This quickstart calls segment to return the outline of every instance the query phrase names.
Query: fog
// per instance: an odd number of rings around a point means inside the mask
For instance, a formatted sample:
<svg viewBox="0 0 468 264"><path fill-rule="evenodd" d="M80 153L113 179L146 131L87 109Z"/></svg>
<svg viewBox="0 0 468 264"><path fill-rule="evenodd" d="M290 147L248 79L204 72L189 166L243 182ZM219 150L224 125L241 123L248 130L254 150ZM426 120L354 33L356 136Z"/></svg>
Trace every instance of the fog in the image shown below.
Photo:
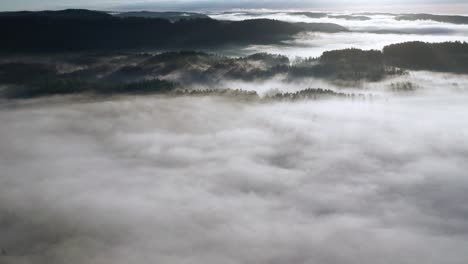
<svg viewBox="0 0 468 264"><path fill-rule="evenodd" d="M379 99L362 101L328 99L316 101L281 102L247 102L225 97L190 97L140 96L93 99L85 97L56 97L3 103L0 112L0 234L0 262L8 264L39 263L282 263L466 263L468 243L467 171L468 145L468 78L458 75L413 72L392 81L409 81L417 83L419 88L412 94L395 94L387 89L390 80L366 85L360 89L381 93ZM258 87L258 91L266 91L268 86L279 89L271 82Z"/></svg>
<svg viewBox="0 0 468 264"><path fill-rule="evenodd" d="M436 28L443 29L448 32L463 34L468 32L468 25L461 25L439 22L428 20L419 20L415 21L397 20L395 19L396 15L384 14L371 14L365 13L361 14L349 13L325 13L329 16L318 18L312 18L305 15L291 13L289 12L263 12L255 10L251 12L223 13L209 13L210 17L221 20L241 21L247 19L266 18L289 22L324 23L335 23L346 27L351 30L356 31L395 30L405 30L409 31L414 30L416 33L425 29L432 29ZM358 17L363 16L369 18L369 20L357 20L342 18L336 18L333 16Z"/></svg>
<svg viewBox="0 0 468 264"><path fill-rule="evenodd" d="M212 65L204 62L186 63L182 58L180 63L167 66L142 68L144 74L181 83L188 92L129 96L85 93L69 96L51 96L32 99L0 99L0 264L127 264L131 263L222 264L281 264L285 263L322 264L467 264L468 255L468 75L408 70L402 75L386 75L379 81L296 78L281 72L268 79L256 78L252 81L228 80L224 75L212 82L199 82L181 74ZM304 33L277 45L255 45L205 50L211 53L233 56L263 52L286 55L291 59L320 56L324 51L345 48L380 49L389 44L417 40L431 42L468 41L468 26L428 21L397 21L390 15L370 15L368 22L333 18L314 19L280 12L239 13L209 13L214 19L235 20L263 17L291 22L317 22L336 23L347 27L353 32L329 33ZM135 68L154 58L149 55L115 55L89 55L97 75L116 73L124 63ZM365 98L326 96L316 99L281 100L265 99L269 95L281 92L296 92L307 88L323 88L346 94L363 93ZM0 60L4 62L47 62L65 75L86 66L69 63L51 64L60 58L11 54ZM237 89L257 92L260 98L248 99L233 95L191 95L190 89Z"/></svg>
<svg viewBox="0 0 468 264"><path fill-rule="evenodd" d="M386 34L364 33L348 32L350 33L312 33L302 34L293 40L284 42L278 45L251 45L240 50L241 54L249 54L261 52L267 52L275 54L279 54L287 56L292 59L296 57L319 57L323 52L335 49L358 48L367 50L374 49L380 50L387 45L411 41L437 42L454 41L468 41L468 37L464 36L446 36L403 34Z"/></svg>
<svg viewBox="0 0 468 264"><path fill-rule="evenodd" d="M332 23L347 27L352 32L328 33L313 32L299 35L292 40L275 45L251 45L240 49L237 47L219 51L229 54L238 54L242 55L260 52L267 52L275 54L281 54L291 58L300 57L318 57L325 51L335 49L355 48L366 49L381 49L387 45L404 42L413 41L435 42L458 41L468 41L468 25L458 25L427 20L407 21L395 19L395 15L385 15L381 14L377 15L367 14L359 15L351 13L329 13L330 16L346 15L351 16L365 16L370 18L370 20L363 21L329 17L319 18L311 18L304 15L300 15L284 12L271 12L253 11L249 12L221 13L210 13L210 16L215 19L237 21L246 19L265 18L289 22L324 23Z"/></svg>

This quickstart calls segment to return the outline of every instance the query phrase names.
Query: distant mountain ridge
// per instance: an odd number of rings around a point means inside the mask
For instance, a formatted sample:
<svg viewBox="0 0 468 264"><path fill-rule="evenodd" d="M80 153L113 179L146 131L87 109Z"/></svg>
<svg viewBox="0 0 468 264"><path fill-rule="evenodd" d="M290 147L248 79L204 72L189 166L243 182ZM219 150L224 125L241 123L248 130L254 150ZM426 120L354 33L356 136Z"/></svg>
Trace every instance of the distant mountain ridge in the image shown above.
<svg viewBox="0 0 468 264"><path fill-rule="evenodd" d="M142 11L138 11L136 12L124 12L116 14L115 15L115 16L122 17L134 17L153 18L157 18L166 19L172 22L173 22L184 19L209 19L210 17L204 14L191 12L158 12Z"/></svg>
<svg viewBox="0 0 468 264"><path fill-rule="evenodd" d="M423 20L430 20L438 22L450 23L455 24L468 24L468 16L450 15L443 15L423 14L407 14L403 15L400 15L395 18L397 20L406 20L410 21Z"/></svg>
<svg viewBox="0 0 468 264"><path fill-rule="evenodd" d="M291 23L267 19L256 19L240 21L220 21L209 18L184 19L173 22L167 19L159 18L135 17L124 17L114 16L104 12L84 10L75 10L74 9L58 11L24 12L9 12L0 14L0 35L4 39L0 43L0 50L4 52L57 52L103 50L148 49L163 49L182 48L186 49L227 45L269 44L291 39L300 32L313 31L335 33L333 32L349 31L344 27L335 24L319 23Z"/></svg>
<svg viewBox="0 0 468 264"><path fill-rule="evenodd" d="M64 9L66 10L51 11L53 10L37 11L27 11L5 12L0 12L0 17L44 17L65 18L91 18L89 19L98 18L112 18L112 15L104 12L84 9Z"/></svg>

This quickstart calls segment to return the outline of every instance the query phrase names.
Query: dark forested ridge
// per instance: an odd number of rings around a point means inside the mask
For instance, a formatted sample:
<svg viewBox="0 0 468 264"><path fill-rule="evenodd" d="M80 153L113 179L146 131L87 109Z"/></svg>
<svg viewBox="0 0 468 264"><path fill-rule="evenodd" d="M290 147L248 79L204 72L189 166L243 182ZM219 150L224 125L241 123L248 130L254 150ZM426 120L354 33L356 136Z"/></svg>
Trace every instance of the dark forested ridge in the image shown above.
<svg viewBox="0 0 468 264"><path fill-rule="evenodd" d="M244 57L234 58L193 51L169 52L154 55L145 53L130 52L79 53L62 54L54 56L7 56L0 60L0 86L3 90L3 96L9 98L23 98L57 94L72 94L90 92L102 94L155 93L171 91L177 87L185 87L193 85L207 85L214 88L226 80L239 81L263 81L277 76L286 81L296 81L300 79L314 77L337 83L352 83L363 81L376 81L403 74L409 69L462 73L468 73L468 43L456 42L436 43L408 42L386 46L383 51L375 50L345 49L324 52L319 58L306 58L292 62L285 56L261 53ZM413 90L413 86L404 85L395 86L393 90L404 91Z"/></svg>
<svg viewBox="0 0 468 264"><path fill-rule="evenodd" d="M339 73L357 73L371 80L375 80L387 74L378 74L388 70L388 67L416 70L422 70L446 72L461 73L468 73L468 43L461 42L428 43L415 41L396 44L385 46L382 51L373 50L365 51L358 49L348 49L324 52L320 59L320 65L330 72Z"/></svg>
<svg viewBox="0 0 468 264"><path fill-rule="evenodd" d="M370 50L366 51L358 49L346 49L342 50L336 50L324 52L318 59L309 58L304 61L291 66L288 72L291 78L296 78L313 77L324 78L329 80L346 81L357 81L361 80L378 81L386 77L393 75L402 74L404 71L385 64L383 57L382 52L377 50Z"/></svg>
<svg viewBox="0 0 468 264"><path fill-rule="evenodd" d="M450 15L443 15L423 14L403 14L405 15L400 15L396 16L395 20L406 20L410 21L421 20L430 20L438 22L450 23L455 24L468 24L468 16Z"/></svg>
<svg viewBox="0 0 468 264"><path fill-rule="evenodd" d="M90 10L82 9L65 9L67 10L51 11L28 11L6 12L0 12L0 17L31 17L44 18L51 17L65 19L89 19L106 18L110 18L113 16L104 12Z"/></svg>
<svg viewBox="0 0 468 264"><path fill-rule="evenodd" d="M311 18L323 18L328 16L328 13L316 12L293 12L290 14L295 15L305 16Z"/></svg>
<svg viewBox="0 0 468 264"><path fill-rule="evenodd" d="M175 52L170 52L153 55L132 53L121 53L64 55L45 60L37 60L37 58L17 60L13 57L0 64L0 84L7 88L3 90L3 96L7 98L27 98L60 94L70 94L87 93L104 94L167 93L178 87L185 87L197 84L208 85L215 88L219 83L228 80L248 81L265 80L280 74L287 79L294 80L301 78L314 77L328 79L354 80L365 79L380 79L390 73L383 69L382 62L365 59L367 57L374 57L373 52L368 56L366 51L358 51L363 58L355 63L348 60L344 61L338 58L328 58L342 52L351 56L349 50L327 53L319 59L309 59L293 63L285 56L260 53L238 58L232 58L193 51ZM304 96L304 94L281 96L295 98ZM313 97L326 94L316 92ZM353 54L352 59L358 58Z"/></svg>
<svg viewBox="0 0 468 264"><path fill-rule="evenodd" d="M330 23L309 23L299 22L293 24L300 27L305 31L318 32L334 33L341 32L345 32L349 31L347 28L336 24Z"/></svg>
<svg viewBox="0 0 468 264"><path fill-rule="evenodd" d="M371 20L371 18L367 16L357 15L330 15L327 17L331 18L342 19L349 20L362 21L366 21Z"/></svg>
<svg viewBox="0 0 468 264"><path fill-rule="evenodd" d="M156 18L165 19L170 21L173 22L181 20L194 19L209 19L209 16L203 14L190 12L156 12L144 11L141 11L137 12L124 12L116 14L115 15L115 16L122 17L135 17L152 18Z"/></svg>
<svg viewBox="0 0 468 264"><path fill-rule="evenodd" d="M4 52L56 52L102 50L119 50L144 48L153 49L206 47L233 44L252 44L271 43L292 38L295 34L305 31L317 31L334 32L347 29L337 25L329 24L309 24L301 23L297 24L265 19L257 19L233 22L215 20L207 18L184 20L179 20L175 22L160 18L128 17L123 18L110 15L106 13L86 10L65 10L63 11L24 12L3 13L0 16L0 34L4 40L0 42L0 50Z"/></svg>
<svg viewBox="0 0 468 264"><path fill-rule="evenodd" d="M257 81L269 79L279 75L288 80L294 81L303 78L313 77L328 80L356 81L363 80L375 81L402 72L384 65L381 51L365 51L352 49L326 52L319 58L313 58L292 62L285 56L261 53L239 58L232 58L193 51L175 52L168 52L154 55L135 53L104 53L68 55L62 55L43 60L33 57L29 59L21 59L9 58L0 64L0 85L7 87L3 92L3 96L9 98L26 98L59 94L95 93L102 94L157 93L170 91L178 87L184 87L199 84L214 87L227 80L240 81Z"/></svg>
<svg viewBox="0 0 468 264"><path fill-rule="evenodd" d="M421 42L406 42L387 46L383 49L383 53L386 63L393 66L418 70L427 70L461 73L468 73L468 43L464 42L427 43Z"/></svg>

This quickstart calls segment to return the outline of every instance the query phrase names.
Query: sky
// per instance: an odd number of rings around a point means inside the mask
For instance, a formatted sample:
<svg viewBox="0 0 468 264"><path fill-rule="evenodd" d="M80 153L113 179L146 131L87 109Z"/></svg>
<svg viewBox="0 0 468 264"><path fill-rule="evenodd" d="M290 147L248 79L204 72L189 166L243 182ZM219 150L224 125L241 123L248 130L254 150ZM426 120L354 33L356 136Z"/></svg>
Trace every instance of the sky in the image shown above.
<svg viewBox="0 0 468 264"><path fill-rule="evenodd" d="M139 0L135 1L123 0L3 0L0 4L0 10L4 11L15 10L31 10L50 9L73 8L86 8L116 10L138 10L142 9L159 10L175 10L198 11L223 10L232 9L282 9L321 10L344 11L348 10L379 11L421 12L458 13L463 14L468 13L468 4L463 0L392 0L379 0L375 1L365 0L356 0L352 1L342 0L263 0L256 1L244 0L233 1L223 0Z"/></svg>

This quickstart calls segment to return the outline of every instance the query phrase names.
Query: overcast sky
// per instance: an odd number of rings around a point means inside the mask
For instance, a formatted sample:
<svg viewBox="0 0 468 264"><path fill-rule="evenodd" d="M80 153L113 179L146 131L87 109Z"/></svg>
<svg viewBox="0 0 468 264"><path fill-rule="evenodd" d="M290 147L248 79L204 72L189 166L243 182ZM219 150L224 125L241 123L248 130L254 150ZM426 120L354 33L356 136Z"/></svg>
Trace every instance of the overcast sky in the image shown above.
<svg viewBox="0 0 468 264"><path fill-rule="evenodd" d="M457 13L468 13L468 5L465 0L376 0L372 1L368 0L356 0L352 1L346 0L259 0L255 1L247 0L239 0L235 1L227 0L138 0L134 1L126 0L2 0L0 4L0 10L28 10L49 9L72 8L89 8L115 10L124 9L131 9L136 10L140 9L163 10L191 10L195 11L237 9L241 8L250 9L264 8L269 9L297 9L320 10L357 10L394 11L419 12L427 12L433 10L434 12Z"/></svg>

